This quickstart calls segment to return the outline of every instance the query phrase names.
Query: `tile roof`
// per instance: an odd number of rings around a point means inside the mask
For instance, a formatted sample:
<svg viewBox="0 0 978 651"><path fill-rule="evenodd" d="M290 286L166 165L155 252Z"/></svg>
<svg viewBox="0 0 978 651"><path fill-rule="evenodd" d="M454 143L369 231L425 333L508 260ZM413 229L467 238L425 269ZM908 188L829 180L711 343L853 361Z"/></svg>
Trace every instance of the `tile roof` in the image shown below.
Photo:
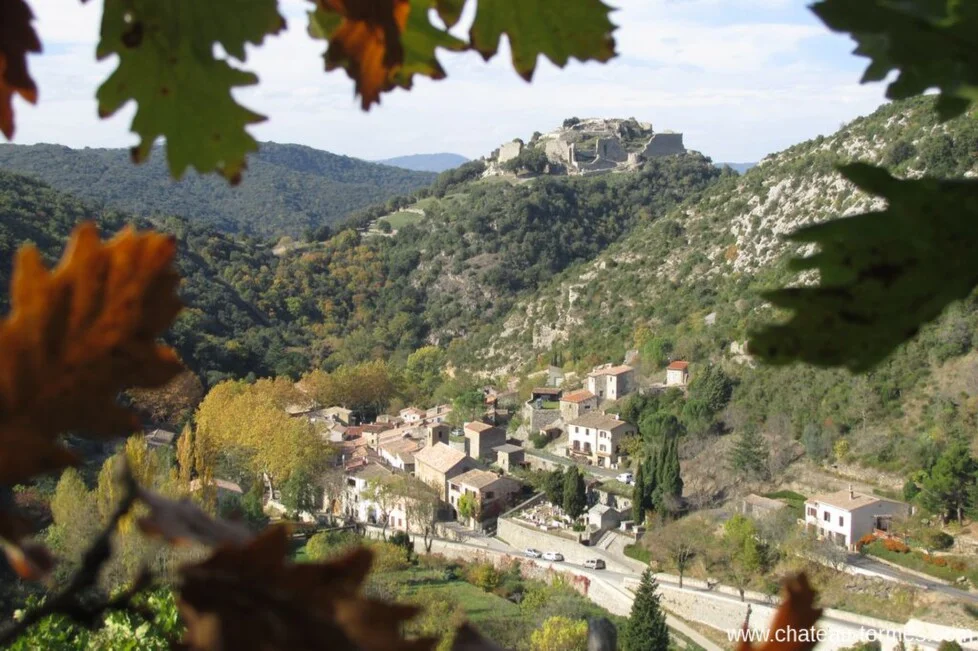
<svg viewBox="0 0 978 651"><path fill-rule="evenodd" d="M452 483L461 484L480 490L492 484L501 479L501 477L489 471L477 469L472 469L452 479Z"/></svg>
<svg viewBox="0 0 978 651"><path fill-rule="evenodd" d="M439 442L432 446L426 447L415 453L415 459L424 463L439 472L444 473L448 472L453 467L465 459L466 455L462 452L443 443Z"/></svg>
<svg viewBox="0 0 978 651"><path fill-rule="evenodd" d="M369 481L381 481L387 479L393 475L392 471L377 463L368 463L348 470L347 474L353 476Z"/></svg>
<svg viewBox="0 0 978 651"><path fill-rule="evenodd" d="M243 494L243 489L236 483L228 480L220 479L214 479L210 482L219 489L224 490L238 494ZM201 489L202 485L200 478L196 478L191 481L189 486L192 493Z"/></svg>
<svg viewBox="0 0 978 651"><path fill-rule="evenodd" d="M872 505L883 501L880 497L863 494L846 489L832 493L815 496L807 500L807 503L820 503L846 510L853 510Z"/></svg>
<svg viewBox="0 0 978 651"><path fill-rule="evenodd" d="M506 444L492 448L494 451L508 453L506 454L517 452L524 451L524 448L520 446L512 444Z"/></svg>
<svg viewBox="0 0 978 651"><path fill-rule="evenodd" d="M382 444L381 449L392 455L400 458L404 461L413 462L415 453L421 448L420 442L412 439L398 439Z"/></svg>
<svg viewBox="0 0 978 651"><path fill-rule="evenodd" d="M667 366L667 370L686 370L690 364L685 361L674 361Z"/></svg>
<svg viewBox="0 0 978 651"><path fill-rule="evenodd" d="M590 412L568 423L568 426L576 426L604 430L611 430L627 424L627 423L608 415L595 412Z"/></svg>
<svg viewBox="0 0 978 651"><path fill-rule="evenodd" d="M463 429L469 431L480 433L488 430L493 429L493 426L480 421L474 421L465 423Z"/></svg>
<svg viewBox="0 0 978 651"><path fill-rule="evenodd" d="M532 389L531 393L535 394L546 395L560 395L562 391L560 388L546 387L536 387Z"/></svg>
<svg viewBox="0 0 978 651"><path fill-rule="evenodd" d="M561 399L561 402L575 403L576 404L595 398L596 396L588 390L584 389L565 394Z"/></svg>
<svg viewBox="0 0 978 651"><path fill-rule="evenodd" d="M634 371L633 367L626 365L620 365L618 366L613 366L602 368L593 369L589 376L604 376L608 375L615 376Z"/></svg>

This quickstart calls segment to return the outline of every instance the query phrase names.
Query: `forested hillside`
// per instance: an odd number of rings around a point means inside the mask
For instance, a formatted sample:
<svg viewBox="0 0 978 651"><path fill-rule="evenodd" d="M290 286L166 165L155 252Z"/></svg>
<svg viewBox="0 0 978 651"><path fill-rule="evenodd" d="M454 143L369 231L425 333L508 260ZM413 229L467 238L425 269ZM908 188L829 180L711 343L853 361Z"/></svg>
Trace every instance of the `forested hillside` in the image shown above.
<svg viewBox="0 0 978 651"><path fill-rule="evenodd" d="M263 143L259 152L249 157L245 181L235 188L218 179L190 173L178 183L170 179L166 170L165 153L160 147L144 165L132 165L128 151L123 149L72 149L57 145L0 145L0 168L38 178L57 188L97 204L141 216L178 215L197 224L213 226L225 232L270 237L285 235L299 236L309 230L341 221L350 212L430 184L434 178L433 174L377 164L292 144Z"/></svg>
<svg viewBox="0 0 978 651"><path fill-rule="evenodd" d="M168 337L208 385L230 376L298 375L309 368L332 368L378 358L401 360L430 341L447 347L454 339L479 331L501 317L522 294L533 291L569 265L591 259L638 224L663 213L724 174L703 157L692 155L655 161L636 174L590 179L542 180L521 185L474 180L464 171L449 172L422 193L426 214L410 213L415 219L387 237L375 232L362 234L352 227L370 221L367 215L322 241L314 239L276 256L269 242L226 233L176 217L150 218L157 227L176 236L180 244L180 269L185 279L181 293L188 306ZM0 252L5 260L0 281L5 282L14 248L24 240L35 241L53 262L73 225L83 219L97 219L107 232L113 232L131 219L119 212L97 210L40 182L12 174L0 173Z"/></svg>
<svg viewBox="0 0 978 651"><path fill-rule="evenodd" d="M758 429L781 458L770 458L774 471L801 453L816 461L851 462L904 473L929 467L950 440L970 441L978 415L978 356L975 352L978 304L975 298L951 306L941 318L866 377L799 364L787 367L755 366L742 349L749 330L779 317L761 300L761 292L795 281L785 262L798 251L782 238L800 226L873 208L875 201L844 181L833 165L858 160L884 164L899 176L978 174L978 122L967 116L939 125L929 97L883 106L873 114L844 126L838 133L803 143L766 159L742 177L727 176L697 198L658 220L647 220L592 261L573 266L530 299L519 302L491 336L470 339L455 359L504 372L529 369L557 358L586 369L592 363L621 359L627 350L638 350L645 372L658 377L668 359L690 360L694 377L710 363L720 364L734 385L731 401L703 411L698 404L679 414L693 436L686 452L688 461L716 459L731 437L712 435Z"/></svg>

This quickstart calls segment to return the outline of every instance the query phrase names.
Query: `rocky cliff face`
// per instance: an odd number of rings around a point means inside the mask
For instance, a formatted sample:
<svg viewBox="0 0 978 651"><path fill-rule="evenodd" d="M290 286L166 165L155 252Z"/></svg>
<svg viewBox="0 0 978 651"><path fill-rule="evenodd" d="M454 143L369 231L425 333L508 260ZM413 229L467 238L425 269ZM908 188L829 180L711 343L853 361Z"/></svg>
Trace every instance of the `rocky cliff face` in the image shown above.
<svg viewBox="0 0 978 651"><path fill-rule="evenodd" d="M726 178L663 219L647 222L591 262L571 268L561 278L515 308L492 339L490 358L496 361L495 371L509 371L558 345L568 346L577 341L608 342L617 336L625 347L636 328L667 329L702 314L719 313L721 327L728 324L732 341L743 336L749 312L756 316L767 310L750 290L785 280L784 262L789 255L802 252L785 241L784 236L804 225L879 208L879 201L858 191L835 171L835 165L856 160L888 165L898 176L915 177L927 173L946 176L978 174L978 122L967 116L940 125L933 114L931 98L885 105L873 114L842 127L837 133L803 143L768 157L744 176ZM688 293L700 293L702 300L694 300L695 312L675 313L666 302ZM553 138L572 133L589 133L572 127L559 130Z"/></svg>

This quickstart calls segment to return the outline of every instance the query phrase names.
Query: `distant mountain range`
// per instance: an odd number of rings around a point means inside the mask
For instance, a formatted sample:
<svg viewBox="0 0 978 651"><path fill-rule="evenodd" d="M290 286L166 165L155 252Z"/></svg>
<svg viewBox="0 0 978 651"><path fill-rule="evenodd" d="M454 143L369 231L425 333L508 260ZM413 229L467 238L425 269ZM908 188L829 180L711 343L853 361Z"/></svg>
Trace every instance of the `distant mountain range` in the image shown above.
<svg viewBox="0 0 978 651"><path fill-rule="evenodd" d="M740 163L720 162L715 164L721 168L725 166L729 167L740 174L743 174L757 165L757 162Z"/></svg>
<svg viewBox="0 0 978 651"><path fill-rule="evenodd" d="M169 178L163 146L155 149L149 161L141 165L133 165L127 149L72 149L63 146L43 144L26 146L0 145L0 168L37 178L56 188L97 204L142 216L178 215L200 224L211 225L223 231L263 237L298 236L311 229L341 221L351 212L430 185L435 177L434 173L413 171L342 156L300 145L267 142L262 144L259 152L249 157L243 184L233 188L220 178L189 173L178 183Z"/></svg>
<svg viewBox="0 0 978 651"><path fill-rule="evenodd" d="M414 171L431 172L438 173L453 169L465 163L470 159L460 155L451 153L435 153L431 154L416 154L403 156L377 161L377 163L401 168Z"/></svg>

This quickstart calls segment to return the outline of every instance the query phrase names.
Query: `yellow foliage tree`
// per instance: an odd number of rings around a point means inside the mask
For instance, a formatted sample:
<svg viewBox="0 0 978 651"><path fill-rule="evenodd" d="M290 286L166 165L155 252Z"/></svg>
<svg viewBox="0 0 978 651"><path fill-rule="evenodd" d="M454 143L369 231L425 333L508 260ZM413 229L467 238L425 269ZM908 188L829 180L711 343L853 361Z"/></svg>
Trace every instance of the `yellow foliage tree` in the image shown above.
<svg viewBox="0 0 978 651"><path fill-rule="evenodd" d="M587 651L588 628L587 622L583 620L573 620L565 617L555 616L546 620L540 628L532 632L530 642L530 651Z"/></svg>
<svg viewBox="0 0 978 651"><path fill-rule="evenodd" d="M290 417L283 409L289 397L281 380L263 380L250 385L242 381L230 381L219 384L210 391L196 412L196 427L197 469L214 467L216 459L225 451L240 453L246 460L249 470L257 476L267 477L273 483L285 481L294 471L302 469L314 477L324 468L332 453L331 446L316 434L312 425L304 419Z"/></svg>

